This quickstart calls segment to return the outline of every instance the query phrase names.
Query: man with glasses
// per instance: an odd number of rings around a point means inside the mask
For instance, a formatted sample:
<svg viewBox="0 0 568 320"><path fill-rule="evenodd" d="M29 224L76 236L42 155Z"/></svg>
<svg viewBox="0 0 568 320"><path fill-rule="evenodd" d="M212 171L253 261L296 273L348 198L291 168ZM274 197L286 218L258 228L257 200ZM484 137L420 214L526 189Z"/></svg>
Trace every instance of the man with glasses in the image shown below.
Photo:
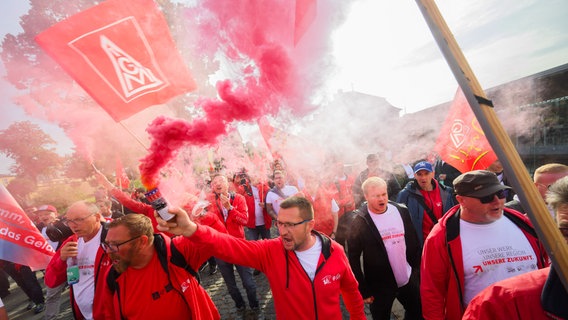
<svg viewBox="0 0 568 320"><path fill-rule="evenodd" d="M110 260L100 245L104 240L106 235L106 230L103 226L103 219L96 204L80 201L71 205L66 213L64 223L71 228L74 234L63 243L52 258L46 269L45 282L48 287L54 288L67 281L68 260L76 259L79 270L79 282L71 285L70 295L73 308L74 319L103 319L102 314L104 306L101 302L101 295L97 293L105 286L103 275L111 265Z"/></svg>
<svg viewBox="0 0 568 320"><path fill-rule="evenodd" d="M174 221L167 222L157 217L159 222L158 229L187 237L201 245L215 256L230 262L255 268L264 273L269 281L274 300L275 312L278 319L343 319L340 307L340 293L350 315L350 319L366 319L363 302L357 287L357 283L349 265L342 247L325 235L314 231L313 208L306 198L292 196L281 203L276 223L281 237L267 240L249 241L218 232L210 228L196 224L189 219L187 213L181 209L171 208L170 213L177 215Z"/></svg>
<svg viewBox="0 0 568 320"><path fill-rule="evenodd" d="M484 170L477 170L462 174L454 180L454 187L459 205L447 212L433 229L425 242L421 267L421 295L424 319L461 319L465 309L472 298L482 290L497 281L548 266L547 255L528 218L516 211L504 207L507 186L501 184L494 173Z"/></svg>
<svg viewBox="0 0 568 320"><path fill-rule="evenodd" d="M139 214L131 214L114 220L108 224L108 233L105 241L100 244L109 256L113 266L105 277L107 286L102 292L105 309L104 319L219 319L220 315L206 291L200 285L195 272L203 262L210 257L210 251L200 249L186 238L182 237L171 238L161 234L154 234L151 219ZM190 266L186 269L175 262L174 252L180 254L184 263Z"/></svg>

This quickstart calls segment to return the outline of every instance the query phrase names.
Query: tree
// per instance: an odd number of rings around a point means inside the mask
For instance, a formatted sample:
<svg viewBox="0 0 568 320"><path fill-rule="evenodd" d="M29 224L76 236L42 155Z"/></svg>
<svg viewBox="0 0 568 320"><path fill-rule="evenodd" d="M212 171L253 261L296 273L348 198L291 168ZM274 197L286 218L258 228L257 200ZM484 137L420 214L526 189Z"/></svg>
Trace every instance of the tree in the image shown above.
<svg viewBox="0 0 568 320"><path fill-rule="evenodd" d="M92 176L93 169L89 162L87 161L75 151L72 155L65 156L64 163L65 161L64 168L65 176L71 179L80 179L85 180L91 176Z"/></svg>
<svg viewBox="0 0 568 320"><path fill-rule="evenodd" d="M56 142L47 134L40 129L38 125L34 124L29 121L23 121L14 123L4 130L0 130L0 152L13 159L15 163L11 168L14 173L20 177L26 177L36 182L39 175L51 175L62 163L61 157L55 152L53 147L49 147Z"/></svg>

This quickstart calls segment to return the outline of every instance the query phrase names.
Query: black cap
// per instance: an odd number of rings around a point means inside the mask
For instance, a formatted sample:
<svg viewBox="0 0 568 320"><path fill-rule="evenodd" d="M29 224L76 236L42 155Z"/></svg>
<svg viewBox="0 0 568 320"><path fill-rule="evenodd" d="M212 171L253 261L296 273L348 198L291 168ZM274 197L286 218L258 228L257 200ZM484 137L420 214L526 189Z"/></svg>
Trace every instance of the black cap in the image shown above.
<svg viewBox="0 0 568 320"><path fill-rule="evenodd" d="M453 182L455 191L458 195L478 198L488 196L501 190L510 189L512 188L501 184L494 173L486 170L476 170L464 173L457 177Z"/></svg>

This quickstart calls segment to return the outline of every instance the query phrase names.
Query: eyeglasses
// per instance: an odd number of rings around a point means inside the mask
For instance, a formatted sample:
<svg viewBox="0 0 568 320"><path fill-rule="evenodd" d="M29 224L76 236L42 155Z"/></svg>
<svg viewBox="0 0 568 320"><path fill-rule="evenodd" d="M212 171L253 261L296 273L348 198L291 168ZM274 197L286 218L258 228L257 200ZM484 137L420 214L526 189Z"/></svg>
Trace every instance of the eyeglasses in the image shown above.
<svg viewBox="0 0 568 320"><path fill-rule="evenodd" d="M92 216L96 213L92 213L82 218L72 219L67 219L63 220L63 223L67 226L69 226L71 224L77 225L81 223L85 220L91 216Z"/></svg>
<svg viewBox="0 0 568 320"><path fill-rule="evenodd" d="M303 224L312 220L313 219L308 219L295 223L276 221L277 227L285 228L286 229L290 229L298 225L299 225Z"/></svg>
<svg viewBox="0 0 568 320"><path fill-rule="evenodd" d="M101 247L107 252L112 252L110 253L118 252L120 246L135 240L141 237L141 235L138 236L117 244L111 244L104 242L101 243Z"/></svg>
<svg viewBox="0 0 568 320"><path fill-rule="evenodd" d="M490 203L493 201L495 196L496 196L500 199L502 199L506 198L506 194L505 190L499 190L497 192L487 196L476 198L479 199L481 203L485 204Z"/></svg>

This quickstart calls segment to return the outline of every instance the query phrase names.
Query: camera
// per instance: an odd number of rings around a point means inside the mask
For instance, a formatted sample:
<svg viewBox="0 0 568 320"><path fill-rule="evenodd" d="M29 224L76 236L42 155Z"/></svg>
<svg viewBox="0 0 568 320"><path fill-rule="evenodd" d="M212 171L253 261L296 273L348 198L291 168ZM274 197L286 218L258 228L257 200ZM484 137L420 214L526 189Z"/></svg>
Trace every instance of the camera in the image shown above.
<svg viewBox="0 0 568 320"><path fill-rule="evenodd" d="M243 186L247 184L249 182L249 178L247 174L245 173L239 173L236 175L236 179L233 180L239 181L239 184Z"/></svg>
<svg viewBox="0 0 568 320"><path fill-rule="evenodd" d="M72 230L67 226L60 221L58 220L54 222L47 225L46 230L46 234L51 241L55 242L59 242L66 239L67 238L73 234Z"/></svg>

